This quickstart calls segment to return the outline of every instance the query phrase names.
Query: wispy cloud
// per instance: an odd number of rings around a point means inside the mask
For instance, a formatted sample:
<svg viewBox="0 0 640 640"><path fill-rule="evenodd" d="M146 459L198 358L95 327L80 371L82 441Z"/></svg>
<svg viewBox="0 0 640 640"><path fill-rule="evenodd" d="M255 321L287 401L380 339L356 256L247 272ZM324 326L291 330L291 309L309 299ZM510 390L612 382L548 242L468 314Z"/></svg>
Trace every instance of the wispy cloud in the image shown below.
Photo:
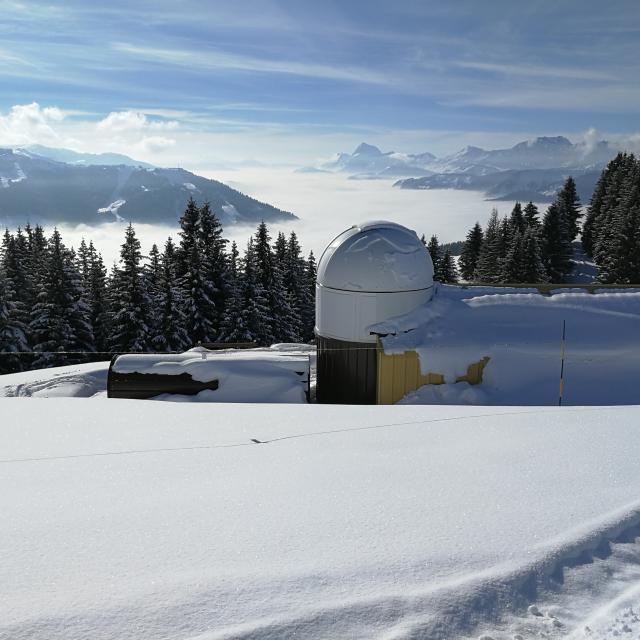
<svg viewBox="0 0 640 640"><path fill-rule="evenodd" d="M512 64L472 61L457 61L452 64L456 67L519 78L525 78L529 77L540 78L585 80L597 81L601 80L610 81L614 79L612 73L576 67L564 67L550 64L546 65Z"/></svg>
<svg viewBox="0 0 640 640"><path fill-rule="evenodd" d="M235 54L223 51L168 48L158 48L122 42L113 42L111 46L114 50L138 57L148 61L185 67L204 69L211 71L230 70L277 74L285 74L362 83L388 84L389 78L385 75L367 67L335 66L292 60L272 60Z"/></svg>

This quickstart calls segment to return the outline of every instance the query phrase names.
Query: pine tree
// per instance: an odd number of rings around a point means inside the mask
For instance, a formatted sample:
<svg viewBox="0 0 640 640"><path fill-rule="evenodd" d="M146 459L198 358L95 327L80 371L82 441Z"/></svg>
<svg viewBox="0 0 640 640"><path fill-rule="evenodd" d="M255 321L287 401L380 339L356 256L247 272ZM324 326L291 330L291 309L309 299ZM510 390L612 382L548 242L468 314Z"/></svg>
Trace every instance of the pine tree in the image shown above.
<svg viewBox="0 0 640 640"><path fill-rule="evenodd" d="M620 170L626 163L626 154L620 153L611 161L610 161L599 177L588 207L587 212L583 226L581 242L586 255L593 256L595 242L597 238L598 224L599 219L603 217L605 213L605 204L609 190L611 189L613 177L618 175Z"/></svg>
<svg viewBox="0 0 640 640"><path fill-rule="evenodd" d="M542 283L547 282L547 274L542 259L540 244L538 234L535 228L531 226L525 230L523 241L523 270L521 282L528 283Z"/></svg>
<svg viewBox="0 0 640 640"><path fill-rule="evenodd" d="M315 304L316 290L317 270L315 258L313 251L311 251L306 261L303 294L303 309L302 313L303 333L303 339L307 342L312 340L315 336L314 332L315 326Z"/></svg>
<svg viewBox="0 0 640 640"><path fill-rule="evenodd" d="M306 285L306 263L301 254L301 248L296 234L293 230L284 245L284 255L280 257L282 249L280 245L280 237L276 243L275 250L275 261L280 267L287 292L289 304L291 309L290 328L289 332L291 341L300 342L304 340L306 335L303 318L305 311L305 306L309 304Z"/></svg>
<svg viewBox="0 0 640 640"><path fill-rule="evenodd" d="M90 253L89 248L83 236L82 237L76 257L76 266L82 277L85 282L88 282L90 267Z"/></svg>
<svg viewBox="0 0 640 640"><path fill-rule="evenodd" d="M86 285L87 301L89 312L89 319L94 337L96 349L101 360L105 360L109 350L109 336L111 331L107 289L107 272L101 255L96 252L94 245L90 241L88 249L88 281Z"/></svg>
<svg viewBox="0 0 640 640"><path fill-rule="evenodd" d="M223 338L225 342L255 342L260 345L269 345L273 343L273 336L271 332L271 320L270 311L262 283L258 266L258 257L254 245L254 238L250 238L242 265L242 273L239 277L237 289L230 301L223 326Z"/></svg>
<svg viewBox="0 0 640 640"><path fill-rule="evenodd" d="M29 350L26 334L26 327L23 321L25 312L17 298L12 282L8 277L1 260L0 262L0 374L14 373L23 370L28 364L24 357L17 354Z"/></svg>
<svg viewBox="0 0 640 640"><path fill-rule="evenodd" d="M605 283L634 283L640 281L640 271L638 267L638 255L640 248L638 241L640 237L640 220L638 216L638 211L640 207L640 162L635 162L626 167L623 181L616 185L616 196L617 205L608 215L609 221L608 228L599 230L594 252L598 269L598 280Z"/></svg>
<svg viewBox="0 0 640 640"><path fill-rule="evenodd" d="M525 206L523 213L526 224L530 227L537 229L540 227L540 221L538 217L539 213L537 206L531 201Z"/></svg>
<svg viewBox="0 0 640 640"><path fill-rule="evenodd" d="M478 221L468 233L459 260L460 273L463 279L468 281L472 279L474 275L480 254L484 238L483 231Z"/></svg>
<svg viewBox="0 0 640 640"><path fill-rule="evenodd" d="M27 225L27 254L25 262L26 266L27 278L29 284L28 289L31 295L25 302L29 312L35 303L37 292L46 272L47 260L47 240L42 227L37 224L34 229Z"/></svg>
<svg viewBox="0 0 640 640"><path fill-rule="evenodd" d="M509 221L509 230L511 234L515 234L517 232L523 235L527 224L527 222L524 215L521 204L520 202L516 202L510 216Z"/></svg>
<svg viewBox="0 0 640 640"><path fill-rule="evenodd" d="M279 263L284 266L286 260L287 250L287 240L285 235L283 232L279 232L276 240L274 244L274 248L273 252L275 261Z"/></svg>
<svg viewBox="0 0 640 640"><path fill-rule="evenodd" d="M141 260L141 245L135 234L133 226L129 224L125 233L125 242L121 245L120 260L120 266L115 269L113 274L110 293L112 314L111 322L112 330L110 341L111 349L116 352L144 352L149 349L151 337L149 323L150 307L151 301L146 289Z"/></svg>
<svg viewBox="0 0 640 640"><path fill-rule="evenodd" d="M433 264L434 272L434 279L437 281L442 282L443 275L442 268L442 251L437 236L433 235L428 242L427 247Z"/></svg>
<svg viewBox="0 0 640 640"><path fill-rule="evenodd" d="M263 339L267 341L294 341L300 338L301 328L299 319L295 315L287 290L284 283L284 276L272 253L267 225L262 221L258 228L254 237L253 249L255 256L255 271L265 296L269 312L264 329Z"/></svg>
<svg viewBox="0 0 640 640"><path fill-rule="evenodd" d="M441 265L442 277L441 283L457 283L459 279L458 269L454 260L449 250L447 249L444 254Z"/></svg>
<svg viewBox="0 0 640 640"><path fill-rule="evenodd" d="M494 208L485 229L484 239L478 259L474 276L474 280L481 283L494 283L499 282L501 278L504 247L503 236L501 226L497 210Z"/></svg>
<svg viewBox="0 0 640 640"><path fill-rule="evenodd" d="M186 319L186 330L192 344L213 342L218 338L214 322L217 318L217 311L215 305L215 297L219 294L211 277L211 266L203 246L203 238L204 232L201 226L201 211L191 197L180 220L180 243L176 258L177 272L181 290L181 297L184 303L183 311Z"/></svg>
<svg viewBox="0 0 640 640"><path fill-rule="evenodd" d="M542 258L549 280L555 283L562 283L570 273L572 268L571 259L572 255L571 232L568 219L562 215L562 211L555 201L548 208L543 219L541 230L542 246Z"/></svg>
<svg viewBox="0 0 640 640"><path fill-rule="evenodd" d="M514 234L508 218L505 215L500 222L500 231L499 238L500 236L499 252L500 256L499 263L500 271L502 274L503 267L507 257L507 254L511 245Z"/></svg>
<svg viewBox="0 0 640 640"><path fill-rule="evenodd" d="M83 299L82 277L76 267L74 254L64 246L59 231L55 229L48 244L48 257L46 270L43 280L40 284L36 302L32 309L29 330L34 352L39 352L33 363L33 368L43 368L87 361L95 350L94 339L89 319L89 311Z"/></svg>
<svg viewBox="0 0 640 640"><path fill-rule="evenodd" d="M191 347L190 340L185 328L186 323L183 310L183 302L181 298L181 292L176 274L176 251L172 239L168 238L165 244L164 251L159 258L159 268L156 294L157 308L157 322L154 328L151 344L156 351L163 352L182 352Z"/></svg>
<svg viewBox="0 0 640 640"><path fill-rule="evenodd" d="M228 294L226 284L228 264L227 264L226 245L228 241L222 237L223 230L220 221L210 207L210 203L206 202L200 208L200 241L204 274L209 288L208 295L213 303L212 315L210 319L212 324L215 338L217 339L220 325L224 316L224 308Z"/></svg>
<svg viewBox="0 0 640 640"><path fill-rule="evenodd" d="M582 242L586 252L593 257L598 269L598 280L606 283L623 282L637 282L640 276L635 268L639 235L636 207L640 206L640 162L631 154L617 154L619 155L610 162L602 173L590 202L583 230Z"/></svg>
<svg viewBox="0 0 640 640"><path fill-rule="evenodd" d="M221 324L220 337L220 342L244 342L250 340L246 336L246 331L238 326L243 321L242 314L243 297L242 282L243 275L239 263L239 253L236 242L233 240L229 255L227 276L228 278L227 284L228 296L224 312L224 316Z"/></svg>
<svg viewBox="0 0 640 640"><path fill-rule="evenodd" d="M534 228L527 226L522 234L517 230L511 240L503 268L502 281L506 283L519 284L529 284L546 282L547 278L541 255L537 232Z"/></svg>
<svg viewBox="0 0 640 640"><path fill-rule="evenodd" d="M577 192L576 184L573 178L569 176L564 183L563 187L557 195L556 199L556 203L559 208L561 215L565 220L570 241L574 240L580 231L580 226L579 222L582 217L581 204Z"/></svg>
<svg viewBox="0 0 640 640"><path fill-rule="evenodd" d="M5 232L2 245L3 261L4 267L8 278L12 281L16 299L28 315L29 309L34 305L36 293L33 282L29 275L28 262L28 246L27 239L19 227L15 235L11 235L7 229Z"/></svg>
<svg viewBox="0 0 640 640"><path fill-rule="evenodd" d="M516 228L512 237L504 263L502 268L501 281L507 283L518 283L525 282L524 277L525 268L524 259L524 253L523 234Z"/></svg>
<svg viewBox="0 0 640 640"><path fill-rule="evenodd" d="M154 243L150 250L143 268L144 287L150 300L148 323L150 336L155 336L160 332L161 316L160 290L161 268L161 256L157 244ZM153 337L150 342L153 343Z"/></svg>

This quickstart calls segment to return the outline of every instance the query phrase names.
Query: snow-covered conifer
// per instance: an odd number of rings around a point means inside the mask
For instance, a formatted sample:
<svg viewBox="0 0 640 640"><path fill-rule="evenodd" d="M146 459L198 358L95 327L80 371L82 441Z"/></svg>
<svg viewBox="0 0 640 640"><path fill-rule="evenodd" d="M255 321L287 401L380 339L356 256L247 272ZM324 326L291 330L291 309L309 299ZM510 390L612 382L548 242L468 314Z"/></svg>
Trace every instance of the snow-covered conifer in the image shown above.
<svg viewBox="0 0 640 640"><path fill-rule="evenodd" d="M469 280L473 279L483 242L484 236L482 229L478 221L468 233L460 256L459 262L460 274L464 280Z"/></svg>
<svg viewBox="0 0 640 640"><path fill-rule="evenodd" d="M441 282L446 283L457 283L459 279L458 270L455 261L448 248L444 253L441 264Z"/></svg>
<svg viewBox="0 0 640 640"><path fill-rule="evenodd" d="M442 260L443 256L437 236L434 234L426 245L432 260L434 271L434 279L441 282L443 277L442 270Z"/></svg>
<svg viewBox="0 0 640 640"><path fill-rule="evenodd" d="M38 290L36 302L31 311L29 333L34 352L38 352L32 365L35 369L87 361L95 350L94 338L89 317L89 310L83 298L83 288L82 277L76 267L74 254L64 246L59 231L55 229L48 243L48 256L46 270Z"/></svg>
<svg viewBox="0 0 640 640"><path fill-rule="evenodd" d="M110 348L116 352L144 352L149 349L151 337L149 323L151 301L146 289L145 281L141 264L141 247L140 242L137 238L133 226L129 224L125 233L125 241L121 247L120 258L120 265L114 269L111 282L110 292L111 312L111 323Z"/></svg>

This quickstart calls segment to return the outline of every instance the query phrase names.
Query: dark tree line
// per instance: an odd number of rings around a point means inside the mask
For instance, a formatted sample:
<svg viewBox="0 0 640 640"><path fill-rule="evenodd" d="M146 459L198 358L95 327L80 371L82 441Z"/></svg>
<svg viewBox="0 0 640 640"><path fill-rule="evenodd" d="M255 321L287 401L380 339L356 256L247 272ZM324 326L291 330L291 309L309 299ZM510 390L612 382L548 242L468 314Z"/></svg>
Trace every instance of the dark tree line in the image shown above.
<svg viewBox="0 0 640 640"><path fill-rule="evenodd" d="M564 282L572 272L573 243L580 230L581 207L574 180L570 176L540 221L538 208L531 201L524 207L517 201L510 215L500 218L495 208L483 230L478 221L467 234L458 263L460 275L464 280L485 283L525 283Z"/></svg>
<svg viewBox="0 0 640 640"><path fill-rule="evenodd" d="M593 258L598 270L598 281L605 283L640 283L640 161L631 154L621 153L609 163L601 175L592 196L583 227L582 242L585 252Z"/></svg>
<svg viewBox="0 0 640 640"><path fill-rule="evenodd" d="M41 227L28 225L14 234L5 231L0 248L0 373L107 359L109 353L136 351L183 351L201 342L254 342L263 346L278 342L306 342L313 338L316 267L313 252L305 259L294 231L287 237L280 233L273 243L266 224L261 222L242 255L235 244L224 239L221 224L206 202L201 206L190 200L180 221L179 241L175 244L169 237L161 251L155 244L147 256L142 255L140 242L131 224L126 229L119 262L108 272L97 249L83 240L77 250L66 247L57 229L47 238Z"/></svg>

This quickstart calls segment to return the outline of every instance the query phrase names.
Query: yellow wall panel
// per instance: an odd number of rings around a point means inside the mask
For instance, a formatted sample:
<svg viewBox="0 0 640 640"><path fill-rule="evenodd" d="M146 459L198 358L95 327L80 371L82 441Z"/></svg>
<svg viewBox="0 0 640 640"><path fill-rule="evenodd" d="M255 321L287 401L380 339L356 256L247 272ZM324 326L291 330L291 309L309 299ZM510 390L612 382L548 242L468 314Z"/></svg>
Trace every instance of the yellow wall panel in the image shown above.
<svg viewBox="0 0 640 640"><path fill-rule="evenodd" d="M444 375L433 371L424 375L421 371L419 357L416 351L409 351L399 354L385 354L380 344L377 352L378 362L377 397L377 404L395 404L408 393L426 384L444 384ZM471 384L478 384L482 381L483 371L490 358L486 357L480 361L469 365L466 374L457 378L457 382L465 381Z"/></svg>

